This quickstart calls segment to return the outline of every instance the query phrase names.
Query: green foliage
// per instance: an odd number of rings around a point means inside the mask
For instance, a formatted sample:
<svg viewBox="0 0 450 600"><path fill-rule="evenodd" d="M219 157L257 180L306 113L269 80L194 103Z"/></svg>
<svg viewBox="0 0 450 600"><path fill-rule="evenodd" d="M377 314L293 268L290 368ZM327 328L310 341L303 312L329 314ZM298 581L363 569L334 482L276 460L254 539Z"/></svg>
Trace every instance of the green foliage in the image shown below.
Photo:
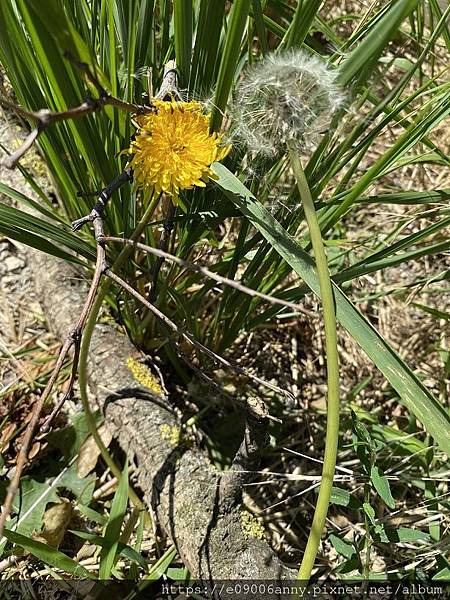
<svg viewBox="0 0 450 600"><path fill-rule="evenodd" d="M46 468L41 468L38 473L33 473L22 478L19 491L15 498L13 505L14 520L13 525L14 530L24 536L32 536L40 533L45 512L49 504L58 504L69 492L80 504L90 504L96 481L95 474L89 474L81 479L77 472L77 464L75 460L78 456L81 445L88 433L83 415L78 415L73 420L73 424L56 432L52 432L48 438L51 449L59 453L59 448L63 449L63 460L50 460ZM7 487L6 483L2 482L1 489L1 497L3 498Z"/></svg>
<svg viewBox="0 0 450 600"><path fill-rule="evenodd" d="M48 503L55 503L59 502L59 498L57 494L57 490L46 482L41 482L27 477L22 478L19 492L13 504L13 509L17 516L17 520L15 524L15 529L21 534L30 536L34 532L39 531L41 527L45 510Z"/></svg>
<svg viewBox="0 0 450 600"><path fill-rule="evenodd" d="M86 540L102 548L105 552L105 556L108 555L115 559L117 554L122 555L123 557L133 561L141 567L144 571L148 571L148 566L143 556L131 547L116 540L114 542L114 547L106 538L91 533L71 530L71 533L82 539ZM101 579L106 579L110 577L110 574L106 575L105 571L101 571L100 576Z"/></svg>
<svg viewBox="0 0 450 600"><path fill-rule="evenodd" d="M12 531L5 530L4 535L9 541L21 547L46 564L50 565L59 569L76 577L94 580L95 576L77 562L62 552L43 543L32 539L28 537Z"/></svg>
<svg viewBox="0 0 450 600"><path fill-rule="evenodd" d="M57 525L60 537L66 539L71 534L99 548L99 579L109 579L112 573L117 576L118 572L114 565L120 556L131 570L134 564L140 572L151 573L146 560L139 551L144 529L144 518L140 516L136 546L132 547L127 542L136 525L131 516L122 531L128 503L128 476L127 465L123 471L123 475L111 502L101 503L101 509L92 496L97 483L96 473L91 472L83 477L78 473L80 459L91 461L91 469L95 468L96 458L91 458L92 448L87 444L89 433L85 416L77 413L72 419L71 426L49 433L46 467L38 466L32 469L30 474L21 479L21 486L13 505L13 519L4 535L1 548L4 555L18 552L17 545L46 564L77 577L97 578L96 574L86 570L66 554L43 542L45 517L49 507L59 506L62 501L69 504L71 517L66 523ZM89 531L69 529L70 523L76 523L78 527L89 524ZM2 497L7 488L4 483L1 487ZM172 562L173 552L170 561L164 563L164 569ZM92 532L92 523L96 524L96 534ZM73 515L80 514L80 518Z"/></svg>
<svg viewBox="0 0 450 600"><path fill-rule="evenodd" d="M122 526L128 502L128 466L126 462L123 472L121 480L113 499L109 516L106 526L104 535L105 543L102 547L102 551L100 557L100 566L99 577L102 579L108 579L111 574L118 549L119 539Z"/></svg>
<svg viewBox="0 0 450 600"><path fill-rule="evenodd" d="M308 157L305 170L330 252L337 318L390 383L386 395L396 398L418 419L443 451L450 453L448 437L449 415L440 398L434 397L423 382L424 373L412 371L356 306L364 300L368 314L376 313L383 290L360 298L358 285L362 277L426 258L431 263L450 247L446 234L450 221L445 204L450 190L403 190L388 179L409 165L450 165L438 134L450 111L450 88L434 67L436 47L450 49L448 15L435 0L426 4L432 32L424 26L423 3L407 0L374 3L365 15L356 15L351 36L342 35L341 27L348 15L334 19L323 10L321 1L281 2L206 0L97 0L78 2L67 0L1 0L0 5L0 61L19 104L33 111L45 107L55 111L78 105L88 96L98 94L72 60L85 61L107 91L127 101L147 102L147 67L151 67L152 88L158 90L166 61L176 58L187 97L212 101L213 127L218 130L225 112L233 127L231 100L235 83L259 56L300 46L322 58L337 74L348 101ZM284 156L263 162L247 148L236 145L225 165L215 165L218 183L186 192L181 198L170 249L179 257L194 261L204 255L218 275L240 279L249 287L299 303L309 292L319 294L317 275L294 180ZM90 269L95 255L95 243L88 227L74 235L69 222L89 213L95 198L76 194L101 189L124 169L133 128L129 114L110 107L83 118L62 122L46 129L38 139L39 151L49 169L57 203L48 200L48 190L22 168L40 198L38 202L0 183L0 191L18 203L18 208L0 205L0 233ZM288 310L226 288L219 295L215 284L176 265L165 265L157 303L160 309L209 347L222 353L232 348L239 336L269 323L275 326L291 315ZM423 437L372 422L370 430L354 418L355 450L368 477L370 497L380 499L385 509L394 505L390 482L375 458L388 447L424 468L430 468ZM164 350L183 380L190 378L167 339L167 330L131 298L117 296L111 285L105 301L143 351ZM126 508L125 476L110 514L107 518L90 505L91 488L77 487L75 469L69 466L63 480L84 511L107 525L103 536L90 540L101 548L103 576L113 574L115 558L127 547L117 543ZM392 205L433 212L433 221L413 231L405 231L403 218L388 223L356 247L348 248L347 228L362 207L381 212ZM107 209L106 233L130 238L151 200L127 184L112 199ZM146 293L154 259L137 253L121 264L119 275ZM392 543L392 531L382 527L370 501L357 504L370 529L370 543ZM151 222L142 235L144 243L156 246L167 206L155 203ZM335 536L329 540L350 565L354 565L361 548ZM150 571L147 578L158 578L175 557L173 548ZM28 527L15 535L29 536L37 526L47 506L43 500ZM335 488L335 505L353 507L355 497ZM390 293L403 294L428 282L425 274ZM418 297L416 306L434 317L448 319L448 313L428 306ZM35 479L22 481L35 499L47 484ZM53 565L62 558L36 545L32 548ZM398 529L396 541L420 541L416 534ZM208 358L198 354L192 356L206 372L214 367ZM123 247L108 245L108 261L113 264ZM30 206L40 214L32 217L20 209ZM412 48L413 59L405 59L403 46ZM390 142L386 132L394 127L396 138ZM448 375L448 352L442 360ZM66 562L61 568L73 573Z"/></svg>
<svg viewBox="0 0 450 600"><path fill-rule="evenodd" d="M385 436L374 432L372 427L368 428L362 420L352 411L351 415L352 419L353 445L365 481L363 500L358 495L339 488L333 488L332 503L337 506L341 506L359 510L365 520L365 530L364 535L354 535L352 539L344 538L333 533L329 534L328 538L334 549L344 560L337 568L338 573L358 572L367 580L371 575L371 563L372 547L387 544L416 544L423 549L425 544L430 543L430 534L415 528L392 525L390 514L385 512L386 507L393 511L397 506L392 493L388 477L384 473L380 465L384 461L389 435ZM364 419L370 421L370 414ZM399 513L393 512L392 517Z"/></svg>
<svg viewBox="0 0 450 600"><path fill-rule="evenodd" d="M365 351L394 387L407 407L411 409L418 419L425 421L427 428L439 442L444 450L450 454L450 445L447 434L450 423L450 416L438 401L434 399L401 359L354 307L337 286L334 288L337 318L360 344ZM301 249L266 209L254 197L248 189L221 164L215 163L214 168L219 178L218 184L269 242L272 246L316 294L320 295L318 278L314 264L306 252Z"/></svg>

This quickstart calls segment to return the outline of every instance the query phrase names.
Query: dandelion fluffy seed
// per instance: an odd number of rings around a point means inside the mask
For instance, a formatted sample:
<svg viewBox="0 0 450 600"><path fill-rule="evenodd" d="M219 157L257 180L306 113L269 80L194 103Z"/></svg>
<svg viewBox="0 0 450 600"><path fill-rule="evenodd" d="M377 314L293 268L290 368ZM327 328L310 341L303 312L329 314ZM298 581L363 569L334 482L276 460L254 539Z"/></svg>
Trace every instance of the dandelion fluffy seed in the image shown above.
<svg viewBox="0 0 450 600"><path fill-rule="evenodd" d="M223 145L222 135L216 133L210 134L210 115L204 114L202 105L197 102L181 102L154 100L152 104L154 108L154 112L136 117L138 131L129 151L133 156L130 165L133 169L135 179L139 185L145 188L153 187L157 193L164 192L176 203L181 190L189 189L195 186L204 187L209 178L214 178L214 173L210 167L213 162L222 160L230 150L230 146Z"/></svg>
<svg viewBox="0 0 450 600"><path fill-rule="evenodd" d="M333 113L343 103L343 97L336 84L334 72L330 71L322 60L309 55L303 51L296 51L283 54L270 56L249 70L237 89L234 106L235 136L254 152L273 156L284 150L287 143L292 143L300 150L309 146L316 140L318 134L329 125Z"/></svg>

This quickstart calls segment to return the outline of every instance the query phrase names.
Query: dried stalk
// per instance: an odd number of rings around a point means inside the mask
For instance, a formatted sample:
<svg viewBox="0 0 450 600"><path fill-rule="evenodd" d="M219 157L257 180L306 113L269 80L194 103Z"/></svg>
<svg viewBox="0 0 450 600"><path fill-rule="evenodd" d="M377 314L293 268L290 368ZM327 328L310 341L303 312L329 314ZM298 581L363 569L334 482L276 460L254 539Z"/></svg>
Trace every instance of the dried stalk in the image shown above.
<svg viewBox="0 0 450 600"><path fill-rule="evenodd" d="M109 269L105 269L105 274L116 283L145 306L161 321L170 329L176 333L197 349L209 357L217 364L221 364L236 373L247 377L253 381L267 388L293 400L292 396L289 392L250 373L245 369L233 364L196 340L191 334L186 332L178 326L130 285Z"/></svg>
<svg viewBox="0 0 450 600"><path fill-rule="evenodd" d="M248 287L243 284L239 281L230 279L213 272L207 268L182 259L159 248L155 248L129 239L121 238L114 236L105 236L104 242L115 242L134 246L138 249L148 253L165 259L191 271L205 276L217 282L233 288L252 297L258 297L272 304L284 306L291 309L304 314L310 317L314 316L312 312L304 309L301 305L268 295Z"/></svg>
<svg viewBox="0 0 450 600"><path fill-rule="evenodd" d="M61 350L49 380L42 394L34 405L31 419L25 431L23 441L18 454L14 475L8 487L7 493L0 518L0 539L3 535L5 524L11 512L13 500L19 488L21 475L26 464L29 451L34 433L45 403L51 392L68 353L72 346L74 346L74 352L71 375L63 397L42 428L48 429L52 418L56 415L65 400L71 396L75 382L83 328L92 308L101 278L106 268L106 258L104 242L102 241L104 237L103 224L100 211L92 219L97 245L97 254L95 270L88 294L79 318L69 334ZM105 206L109 197L129 179L129 174L125 178L123 173L101 192L101 206Z"/></svg>

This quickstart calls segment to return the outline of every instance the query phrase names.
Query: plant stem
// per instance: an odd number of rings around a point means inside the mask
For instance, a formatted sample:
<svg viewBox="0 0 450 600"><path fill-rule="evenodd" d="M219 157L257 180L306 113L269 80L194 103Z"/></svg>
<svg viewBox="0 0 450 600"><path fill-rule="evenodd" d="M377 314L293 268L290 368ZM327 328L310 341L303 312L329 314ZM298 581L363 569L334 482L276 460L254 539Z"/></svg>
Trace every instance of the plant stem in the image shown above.
<svg viewBox="0 0 450 600"><path fill-rule="evenodd" d="M313 201L308 184L297 153L294 147L289 146L289 155L299 192L302 201L316 263L322 300L326 350L328 394L327 411L327 421L324 458L322 474L318 497L312 524L304 554L299 571L298 579L305 583L309 581L319 546L326 519L331 495L337 455L339 427L339 362L338 358L335 307L332 287L325 250Z"/></svg>
<svg viewBox="0 0 450 600"><path fill-rule="evenodd" d="M116 478L120 481L122 474L121 470L115 463L102 441L98 432L94 416L90 408L87 390L87 363L91 339L105 295L106 295L111 285L111 280L104 280L100 287L96 298L91 310L84 329L80 351L78 376L81 401L86 417L89 429L101 453L103 459L110 469ZM132 235L131 239L136 240L141 234L153 214L159 200L159 195L154 195ZM125 246L119 254L112 267L112 270L116 269L123 264L133 249L133 246ZM134 506L139 510L144 510L145 506L133 490L129 486L129 497ZM147 527L152 530L152 525L150 516L146 511L144 516Z"/></svg>
<svg viewBox="0 0 450 600"><path fill-rule="evenodd" d="M365 529L365 557L362 574L365 581L368 581L370 572L370 568L371 532L371 525L366 511L364 511ZM366 483L364 487L364 499L366 505L370 505L370 498L371 488L370 484Z"/></svg>

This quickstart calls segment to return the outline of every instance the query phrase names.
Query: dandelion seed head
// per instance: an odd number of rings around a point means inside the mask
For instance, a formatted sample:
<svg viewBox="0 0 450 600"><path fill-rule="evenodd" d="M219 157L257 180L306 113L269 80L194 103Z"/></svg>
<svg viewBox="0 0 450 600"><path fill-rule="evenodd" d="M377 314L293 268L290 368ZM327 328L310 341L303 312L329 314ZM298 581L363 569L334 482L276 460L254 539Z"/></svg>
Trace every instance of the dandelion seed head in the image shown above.
<svg viewBox="0 0 450 600"><path fill-rule="evenodd" d="M307 148L315 143L320 132L327 129L333 114L343 102L343 96L336 84L335 73L328 68L323 60L314 57L303 51L292 51L278 55L271 55L255 66L249 69L237 88L233 111L236 138L243 143L256 154L274 156L283 151L287 143L292 143L300 150Z"/></svg>

